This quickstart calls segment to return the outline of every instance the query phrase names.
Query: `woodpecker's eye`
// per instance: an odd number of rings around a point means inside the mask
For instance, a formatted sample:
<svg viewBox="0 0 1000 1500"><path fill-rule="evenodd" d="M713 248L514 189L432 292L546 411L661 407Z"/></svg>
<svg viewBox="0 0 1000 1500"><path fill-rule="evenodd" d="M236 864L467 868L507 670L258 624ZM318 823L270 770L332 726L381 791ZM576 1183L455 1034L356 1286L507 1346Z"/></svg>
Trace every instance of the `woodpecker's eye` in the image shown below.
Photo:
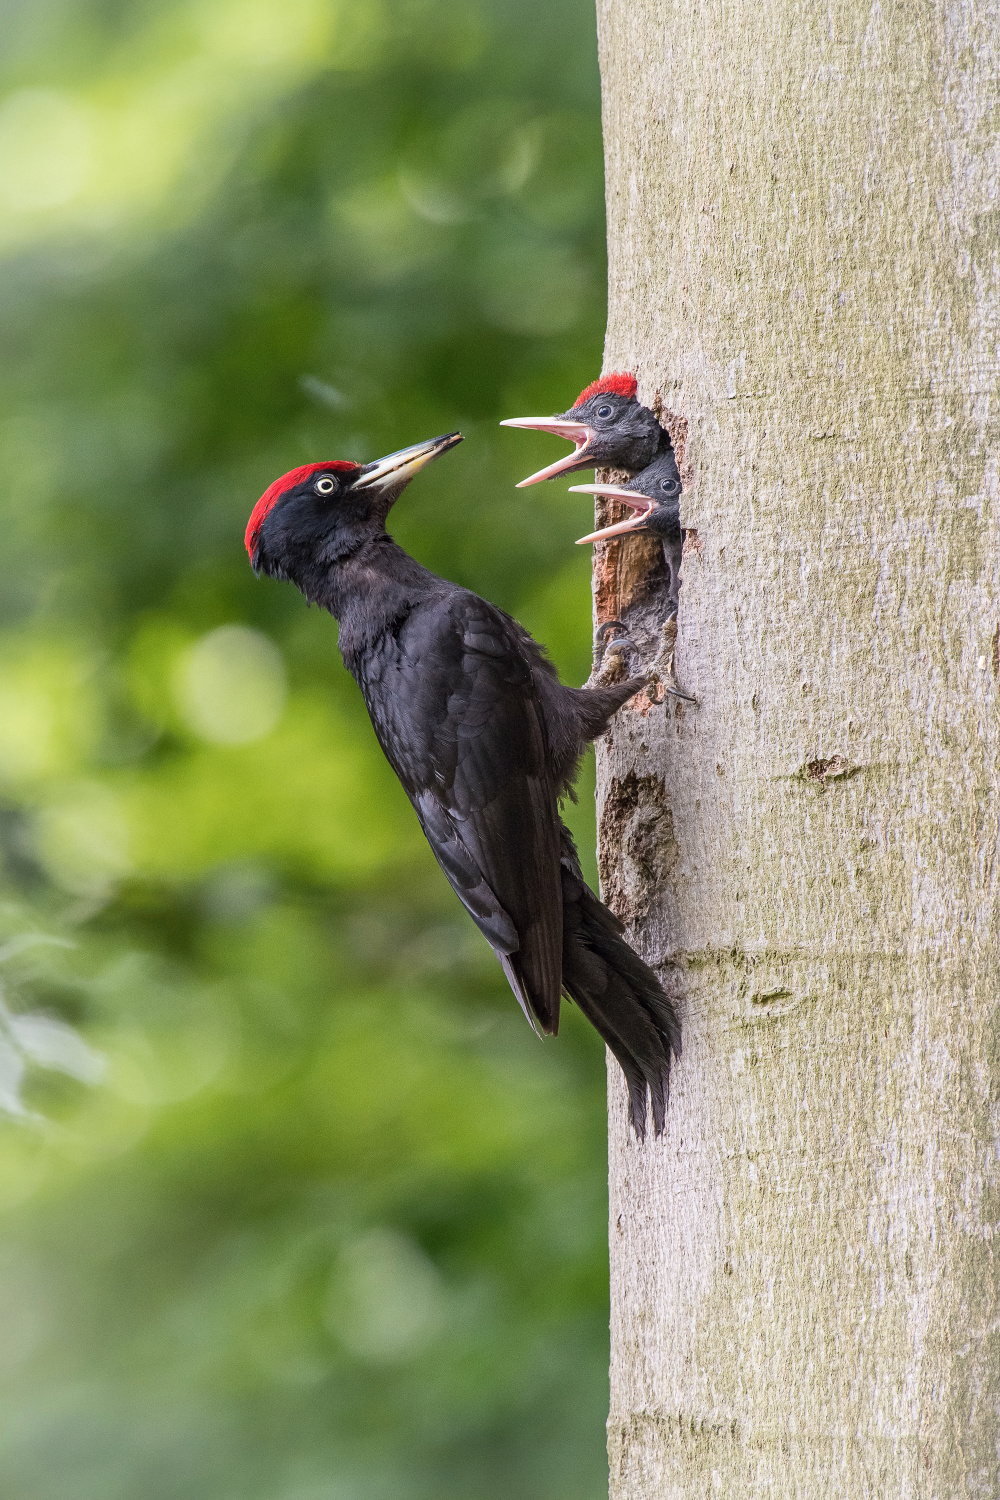
<svg viewBox="0 0 1000 1500"><path fill-rule="evenodd" d="M661 482L661 488L667 495L673 495L677 493L679 487L678 482L672 479L666 479Z"/></svg>
<svg viewBox="0 0 1000 1500"><path fill-rule="evenodd" d="M315 482L314 488L317 493L323 495L329 495L336 489L337 483L331 476L323 476Z"/></svg>
<svg viewBox="0 0 1000 1500"><path fill-rule="evenodd" d="M607 418L612 415L613 409L610 404L604 404L598 408L596 414L600 418Z"/></svg>

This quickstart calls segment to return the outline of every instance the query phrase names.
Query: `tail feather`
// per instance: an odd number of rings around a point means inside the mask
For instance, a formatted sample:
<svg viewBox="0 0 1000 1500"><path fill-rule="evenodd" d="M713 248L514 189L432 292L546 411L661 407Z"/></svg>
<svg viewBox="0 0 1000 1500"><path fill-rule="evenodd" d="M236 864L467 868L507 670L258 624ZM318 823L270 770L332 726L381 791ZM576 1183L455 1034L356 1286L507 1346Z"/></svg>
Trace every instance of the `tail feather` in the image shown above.
<svg viewBox="0 0 1000 1500"><path fill-rule="evenodd" d="M567 831L562 862L564 920L563 987L605 1041L622 1068L628 1088L632 1126L639 1140L645 1136L648 1100L652 1108L654 1134L663 1134L672 1057L681 1055L681 1031L674 1008L655 975L624 940L622 925L585 884Z"/></svg>
<svg viewBox="0 0 1000 1500"><path fill-rule="evenodd" d="M537 1036L541 1037L545 1034L558 1035L558 1012L547 1023L538 1013L518 962L518 954L507 955L497 952L502 968L510 986L530 1026Z"/></svg>

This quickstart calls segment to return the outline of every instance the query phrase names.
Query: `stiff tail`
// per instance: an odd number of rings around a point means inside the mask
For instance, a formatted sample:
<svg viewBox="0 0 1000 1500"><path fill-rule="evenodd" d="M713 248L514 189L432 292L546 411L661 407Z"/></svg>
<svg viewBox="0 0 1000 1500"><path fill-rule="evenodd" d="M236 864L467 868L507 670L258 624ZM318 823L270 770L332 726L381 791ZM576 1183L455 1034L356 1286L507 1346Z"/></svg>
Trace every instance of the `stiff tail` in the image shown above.
<svg viewBox="0 0 1000 1500"><path fill-rule="evenodd" d="M623 1069L629 1092L631 1121L637 1137L644 1139L647 1115L647 1092L652 1104L654 1134L663 1134L671 1058L681 1056L681 1033L676 1011L653 972L624 940L622 926L583 881L571 839L566 830L562 866L564 916L563 987L605 1041Z"/></svg>

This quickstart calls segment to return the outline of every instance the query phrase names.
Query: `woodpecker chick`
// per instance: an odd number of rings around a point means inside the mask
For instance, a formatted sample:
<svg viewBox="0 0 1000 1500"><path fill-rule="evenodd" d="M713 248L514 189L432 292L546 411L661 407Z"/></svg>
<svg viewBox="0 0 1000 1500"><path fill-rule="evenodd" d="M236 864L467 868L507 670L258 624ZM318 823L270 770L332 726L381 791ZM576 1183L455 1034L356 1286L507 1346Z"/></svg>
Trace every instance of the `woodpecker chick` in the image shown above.
<svg viewBox="0 0 1000 1500"><path fill-rule="evenodd" d="M578 545L638 534L653 535L661 539L664 556L669 572L668 617L663 627L658 651L650 672L671 695L693 702L698 701L678 686L675 670L675 652L683 538L680 522L680 498L682 487L673 448L668 447L643 471L625 486L602 483L570 487L572 492L591 494L618 500L634 512L629 518L580 538ZM620 639L613 643L620 653L631 643Z"/></svg>
<svg viewBox="0 0 1000 1500"><path fill-rule="evenodd" d="M649 466L624 486L605 483L571 486L571 492L589 494L618 500L634 512L633 516L580 538L577 544L582 545L617 537L639 534L658 536L662 541L664 557L670 573L669 598L672 613L676 613L679 601L680 572L683 537L680 522L680 498L682 487L674 451L669 445Z"/></svg>
<svg viewBox="0 0 1000 1500"><path fill-rule="evenodd" d="M652 411L638 402L636 377L623 371L602 377L583 390L569 411L555 416L506 419L499 425L544 431L573 442L574 452L519 482L519 488L583 469L605 467L623 469L633 473L645 469L652 461L663 443L669 444L669 438Z"/></svg>
<svg viewBox="0 0 1000 1500"><path fill-rule="evenodd" d="M541 648L514 619L478 596L430 573L402 550L384 530L389 511L410 480L423 466L462 440L453 432L364 466L342 461L312 464L291 471L269 487L254 508L245 536L254 570L291 582L340 621L339 646L344 662L361 689L378 742L405 790L438 863L466 910L490 943L526 1016L536 1030L556 1034L562 993L575 1001L620 1063L627 1080L633 1129L642 1138L650 1105L656 1134L663 1131L671 1058L681 1052L678 1017L656 976L624 940L622 925L585 884L571 835L559 816L559 799L569 791L583 746L605 730L612 715L644 685L641 677L600 688L576 689L563 685Z"/></svg>

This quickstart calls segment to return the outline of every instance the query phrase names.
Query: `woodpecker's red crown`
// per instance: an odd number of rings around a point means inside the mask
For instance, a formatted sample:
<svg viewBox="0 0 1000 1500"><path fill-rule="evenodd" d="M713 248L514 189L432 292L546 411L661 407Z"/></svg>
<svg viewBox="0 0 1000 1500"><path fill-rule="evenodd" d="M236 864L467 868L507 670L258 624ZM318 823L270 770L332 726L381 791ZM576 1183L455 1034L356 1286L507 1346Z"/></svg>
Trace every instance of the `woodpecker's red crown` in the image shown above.
<svg viewBox="0 0 1000 1500"><path fill-rule="evenodd" d="M598 394L615 394L627 399L635 399L637 392L637 381L635 375L628 372L616 372L602 377L585 388L574 403L574 409Z"/></svg>
<svg viewBox="0 0 1000 1500"><path fill-rule="evenodd" d="M314 474L322 471L333 472L351 472L359 470L360 465L349 461L329 461L301 466L289 471L273 482L264 492L254 507L245 532L245 543L248 554L253 559L259 532L265 518L283 494L302 483Z"/></svg>

